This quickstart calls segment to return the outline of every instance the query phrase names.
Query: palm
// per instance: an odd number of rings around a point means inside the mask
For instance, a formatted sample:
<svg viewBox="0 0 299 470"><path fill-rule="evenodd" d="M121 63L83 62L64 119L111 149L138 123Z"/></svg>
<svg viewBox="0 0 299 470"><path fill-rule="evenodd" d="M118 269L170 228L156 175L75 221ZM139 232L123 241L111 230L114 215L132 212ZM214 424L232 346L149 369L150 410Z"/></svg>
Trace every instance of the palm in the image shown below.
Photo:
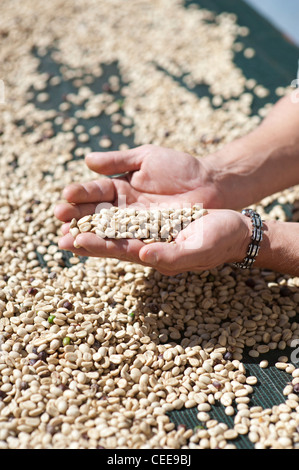
<svg viewBox="0 0 299 470"><path fill-rule="evenodd" d="M140 170L132 174L131 183L134 188L141 192L163 195L173 195L188 192L195 189L197 183L198 185L199 169L199 165L197 160L189 155L166 149L159 149L149 154L146 153L141 165Z"/></svg>
<svg viewBox="0 0 299 470"><path fill-rule="evenodd" d="M213 182L209 179L207 171L201 161L185 153L150 145L146 145L123 152L109 152L89 154L86 158L86 162L90 169L99 174L110 176L110 178L103 178L83 184L73 184L65 189L64 194L68 202L57 207L54 214L61 220L68 223L73 217L77 219L95 212L100 204L108 202L117 205L141 204L145 206L152 204L165 204L169 205L202 203L206 208L217 207L219 203L219 195ZM124 174L120 177L112 177L117 174Z"/></svg>
<svg viewBox="0 0 299 470"><path fill-rule="evenodd" d="M215 187L208 182L203 165L195 158L187 154L168 149L151 146L145 146L143 153L143 158L139 169L118 179L114 179L114 183L116 190L116 196L125 195L127 204L138 203L146 205L153 203L162 203L171 204L175 202L200 203L208 205L216 196Z"/></svg>

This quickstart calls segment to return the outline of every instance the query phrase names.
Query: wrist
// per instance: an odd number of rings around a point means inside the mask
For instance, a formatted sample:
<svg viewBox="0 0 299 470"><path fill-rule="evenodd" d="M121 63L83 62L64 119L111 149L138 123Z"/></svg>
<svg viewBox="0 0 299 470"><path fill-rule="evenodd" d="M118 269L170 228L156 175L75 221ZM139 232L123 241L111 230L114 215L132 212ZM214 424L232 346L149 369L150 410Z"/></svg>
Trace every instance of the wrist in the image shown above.
<svg viewBox="0 0 299 470"><path fill-rule="evenodd" d="M247 207L261 200L263 196L261 190L268 186L266 182L268 176L264 176L259 168L263 156L252 145L252 141L248 136L228 144L217 152L204 158L204 163L210 178L218 192L221 208L227 208L237 210Z"/></svg>
<svg viewBox="0 0 299 470"><path fill-rule="evenodd" d="M298 156L299 144L297 134L292 133L282 137L277 128L277 132L269 126L264 124L246 136L228 144L216 153L203 158L204 163L208 173L221 197L222 208L226 207L235 210L239 210L258 202L267 196L272 195L287 188L298 184L299 161Z"/></svg>
<svg viewBox="0 0 299 470"><path fill-rule="evenodd" d="M288 222L283 222L275 220L269 220L264 223L264 235L259 255L256 262L256 267L272 270L278 272L292 274L295 265L297 265L295 271L298 276L298 257L296 248L297 246L299 224Z"/></svg>

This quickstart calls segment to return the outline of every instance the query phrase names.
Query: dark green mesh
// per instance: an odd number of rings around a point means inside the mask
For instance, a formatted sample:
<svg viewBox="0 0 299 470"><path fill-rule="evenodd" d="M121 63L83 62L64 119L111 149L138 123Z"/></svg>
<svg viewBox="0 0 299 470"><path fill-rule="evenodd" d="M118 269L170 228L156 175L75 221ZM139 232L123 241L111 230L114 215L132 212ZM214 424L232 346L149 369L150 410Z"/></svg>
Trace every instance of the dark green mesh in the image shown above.
<svg viewBox="0 0 299 470"><path fill-rule="evenodd" d="M264 354L257 359L254 359L247 355L242 362L243 362L246 368L246 376L257 376L258 382L254 387L254 392L250 396L250 407L256 406L260 406L264 409L270 408L285 402L286 397L282 393L284 388L291 379L291 375L275 367L275 363L281 354L289 356L293 350L289 348L283 351L277 350ZM197 418L197 408L185 409L168 413L171 419L176 425L183 424L193 429L200 424L204 427L204 423L200 423ZM209 413L210 418L227 424L230 428L234 428L234 416L227 416L224 411L225 407L219 403L215 403ZM238 449L249 449L255 447L246 436L240 436L232 441ZM263 359L267 359L269 365L266 369L262 369L258 363Z"/></svg>

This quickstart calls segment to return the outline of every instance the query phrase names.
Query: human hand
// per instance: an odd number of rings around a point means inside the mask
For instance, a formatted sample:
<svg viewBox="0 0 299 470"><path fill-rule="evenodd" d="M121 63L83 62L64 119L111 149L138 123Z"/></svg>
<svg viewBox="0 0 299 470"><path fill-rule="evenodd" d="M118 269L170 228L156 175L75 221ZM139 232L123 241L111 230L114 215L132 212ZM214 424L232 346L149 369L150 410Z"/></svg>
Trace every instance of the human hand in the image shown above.
<svg viewBox="0 0 299 470"><path fill-rule="evenodd" d="M209 210L207 215L194 221L181 231L176 239L174 244L162 243L155 243L141 248L139 252L139 256L142 262L156 268L157 270L166 275L174 275L187 271L200 272L212 269L226 263L240 262L244 259L249 245L252 231L249 219L240 213L230 210Z"/></svg>
<svg viewBox="0 0 299 470"><path fill-rule="evenodd" d="M102 175L112 175L125 173L123 177L115 178L103 178L82 184L74 183L65 188L63 195L68 202L57 205L55 209L55 214L58 219L64 222L68 222L74 218L78 219L86 215L94 213L99 204L108 202L118 206L125 201L125 205L138 204L148 207L152 204L165 204L171 207L175 205L202 203L205 208L221 208L222 196L213 182L212 172L205 164L205 159L197 159L185 153L151 145L144 145L124 151L117 151L89 154L86 158L86 163L90 169Z"/></svg>
<svg viewBox="0 0 299 470"><path fill-rule="evenodd" d="M147 245L137 239L100 239L93 233L81 233L75 238L81 248L73 248L73 238L68 232L69 223L63 226L64 236L61 240L60 247L71 251L80 256L99 257L110 257L153 267L165 275L174 275L187 271L202 271L214 268L224 263L237 262L244 260L250 241L251 233L250 220L239 212L228 210L209 210L208 214L193 222L180 232L174 243L158 242Z"/></svg>

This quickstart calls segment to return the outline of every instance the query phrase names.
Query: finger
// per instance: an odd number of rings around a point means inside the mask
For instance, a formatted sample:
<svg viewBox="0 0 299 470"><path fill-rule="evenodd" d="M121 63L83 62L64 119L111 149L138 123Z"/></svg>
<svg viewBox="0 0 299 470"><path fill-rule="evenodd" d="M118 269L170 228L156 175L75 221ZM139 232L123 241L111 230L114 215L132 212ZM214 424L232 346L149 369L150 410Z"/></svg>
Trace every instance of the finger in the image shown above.
<svg viewBox="0 0 299 470"><path fill-rule="evenodd" d="M94 234L90 233L83 233L76 236L76 241L80 247L86 250L89 254L89 256L113 258L124 260L141 264L139 256L139 251L145 245L139 240L117 239L102 239Z"/></svg>
<svg viewBox="0 0 299 470"><path fill-rule="evenodd" d="M89 203L105 201L112 202L115 198L115 188L114 184L112 180L108 178L102 178L102 179L81 184L77 183L74 183L66 187L63 192L63 197L70 203L74 203L78 204L85 203Z"/></svg>
<svg viewBox="0 0 299 470"><path fill-rule="evenodd" d="M56 218L64 222L69 222L74 218L78 220L83 217L90 214L94 214L99 203L95 203L83 204L75 205L67 203L62 203L57 205L54 209L54 214Z"/></svg>
<svg viewBox="0 0 299 470"><path fill-rule="evenodd" d="M61 250L69 251L79 256L90 256L89 252L83 248L75 248L73 244L74 242L74 238L68 233L59 239L58 244L58 245Z"/></svg>
<svg viewBox="0 0 299 470"><path fill-rule="evenodd" d="M69 233L69 229L70 223L66 223L64 224L63 224L61 228L61 233L62 231L63 235L67 235L65 234Z"/></svg>
<svg viewBox="0 0 299 470"><path fill-rule="evenodd" d="M141 150L137 146L137 148L120 151L99 152L93 153L88 154L85 158L86 163L89 168L94 171L100 174L107 175L114 175L138 170L140 169L143 158Z"/></svg>

